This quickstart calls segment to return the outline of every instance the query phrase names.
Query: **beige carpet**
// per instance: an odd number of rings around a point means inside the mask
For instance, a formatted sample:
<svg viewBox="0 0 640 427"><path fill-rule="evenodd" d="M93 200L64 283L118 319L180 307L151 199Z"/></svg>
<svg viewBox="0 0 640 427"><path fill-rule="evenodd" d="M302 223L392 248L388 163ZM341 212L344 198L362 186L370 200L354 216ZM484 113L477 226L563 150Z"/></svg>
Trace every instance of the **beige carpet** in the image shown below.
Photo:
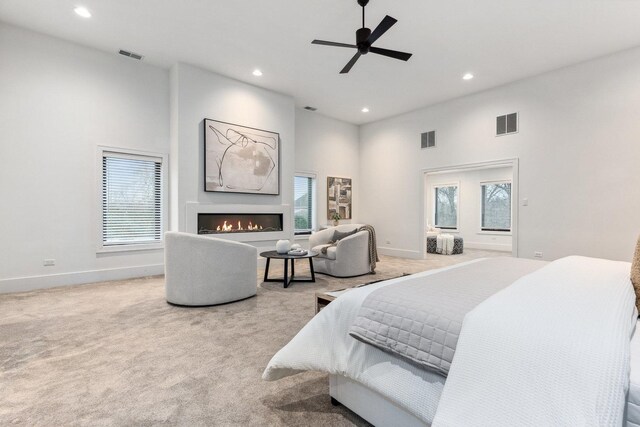
<svg viewBox="0 0 640 427"><path fill-rule="evenodd" d="M422 271L479 257L504 255L493 252L467 250L465 254L454 256L430 256L429 260L417 261L386 257L378 264L378 274L349 279L337 279L317 274L317 283L294 283L287 290L275 283L259 284L257 297L236 303L211 308L181 308L168 305L164 299L163 277L156 277L62 288L18 294L0 295L0 425L136 425L140 426L162 424L193 426L214 425L332 426L368 424L344 408L330 406L327 375L319 373L304 373L275 382L261 381L261 373L272 355L292 338L314 314L314 292ZM297 269L301 276L306 272L301 262ZM273 274L282 274L274 262Z"/></svg>

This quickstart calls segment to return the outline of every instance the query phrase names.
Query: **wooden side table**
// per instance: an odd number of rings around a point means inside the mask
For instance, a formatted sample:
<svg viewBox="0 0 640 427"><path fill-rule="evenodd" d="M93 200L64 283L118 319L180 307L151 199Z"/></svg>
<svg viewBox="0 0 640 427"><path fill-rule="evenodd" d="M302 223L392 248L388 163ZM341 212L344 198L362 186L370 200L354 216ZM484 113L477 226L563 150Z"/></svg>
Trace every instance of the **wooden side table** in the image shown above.
<svg viewBox="0 0 640 427"><path fill-rule="evenodd" d="M363 284L350 288L348 288L335 291L317 292L315 294L315 302L316 314L328 305L338 297L343 294L358 287L364 286L367 284Z"/></svg>
<svg viewBox="0 0 640 427"><path fill-rule="evenodd" d="M315 300L315 313L317 313L328 305L338 297L343 294L351 290L383 281L385 280L389 280L400 277L408 276L410 273L404 273L400 276L385 279L381 279L361 284L348 288L332 291L316 292L314 296Z"/></svg>

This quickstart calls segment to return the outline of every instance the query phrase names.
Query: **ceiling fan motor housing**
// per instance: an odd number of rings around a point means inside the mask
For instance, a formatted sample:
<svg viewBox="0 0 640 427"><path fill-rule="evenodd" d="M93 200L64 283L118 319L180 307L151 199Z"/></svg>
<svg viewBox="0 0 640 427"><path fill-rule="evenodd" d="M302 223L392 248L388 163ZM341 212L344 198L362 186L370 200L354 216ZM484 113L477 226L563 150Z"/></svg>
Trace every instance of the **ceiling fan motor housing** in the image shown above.
<svg viewBox="0 0 640 427"><path fill-rule="evenodd" d="M360 53L363 54L368 54L371 44L367 41L371 33L371 29L364 27L366 28L361 28L356 31L356 44Z"/></svg>

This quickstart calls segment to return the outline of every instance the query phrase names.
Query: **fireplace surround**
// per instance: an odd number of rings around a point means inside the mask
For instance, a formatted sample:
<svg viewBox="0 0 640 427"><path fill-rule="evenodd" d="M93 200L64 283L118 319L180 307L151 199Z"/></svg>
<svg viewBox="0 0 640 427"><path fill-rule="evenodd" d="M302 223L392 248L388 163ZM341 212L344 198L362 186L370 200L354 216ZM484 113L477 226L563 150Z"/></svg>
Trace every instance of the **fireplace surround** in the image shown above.
<svg viewBox="0 0 640 427"><path fill-rule="evenodd" d="M230 204L224 205L189 202L186 205L186 231L195 234L208 235L212 237L244 242L271 241L291 238L291 209L289 205L240 205Z"/></svg>

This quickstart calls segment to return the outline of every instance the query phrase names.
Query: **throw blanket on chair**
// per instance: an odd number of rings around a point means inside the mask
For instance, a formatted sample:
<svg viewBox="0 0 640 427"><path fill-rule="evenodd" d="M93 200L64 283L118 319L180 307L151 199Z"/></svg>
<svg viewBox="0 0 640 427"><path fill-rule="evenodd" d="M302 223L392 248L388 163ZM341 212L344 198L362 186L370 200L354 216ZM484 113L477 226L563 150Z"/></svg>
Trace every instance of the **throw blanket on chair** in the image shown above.
<svg viewBox="0 0 640 427"><path fill-rule="evenodd" d="M354 234L361 231L367 231L369 234L369 256L371 272L375 272L376 263L380 261L378 256L377 249L376 235L374 227L370 225L364 225L354 231ZM337 246L339 240L333 241L333 240L327 245L321 248L321 253L327 255L328 248ZM453 243L450 247L453 248Z"/></svg>
<svg viewBox="0 0 640 427"><path fill-rule="evenodd" d="M375 272L376 267L376 263L380 261L378 256L377 249L376 235L374 227L370 225L364 225L357 230L359 231L367 231L369 234L369 255L371 270L371 272Z"/></svg>

